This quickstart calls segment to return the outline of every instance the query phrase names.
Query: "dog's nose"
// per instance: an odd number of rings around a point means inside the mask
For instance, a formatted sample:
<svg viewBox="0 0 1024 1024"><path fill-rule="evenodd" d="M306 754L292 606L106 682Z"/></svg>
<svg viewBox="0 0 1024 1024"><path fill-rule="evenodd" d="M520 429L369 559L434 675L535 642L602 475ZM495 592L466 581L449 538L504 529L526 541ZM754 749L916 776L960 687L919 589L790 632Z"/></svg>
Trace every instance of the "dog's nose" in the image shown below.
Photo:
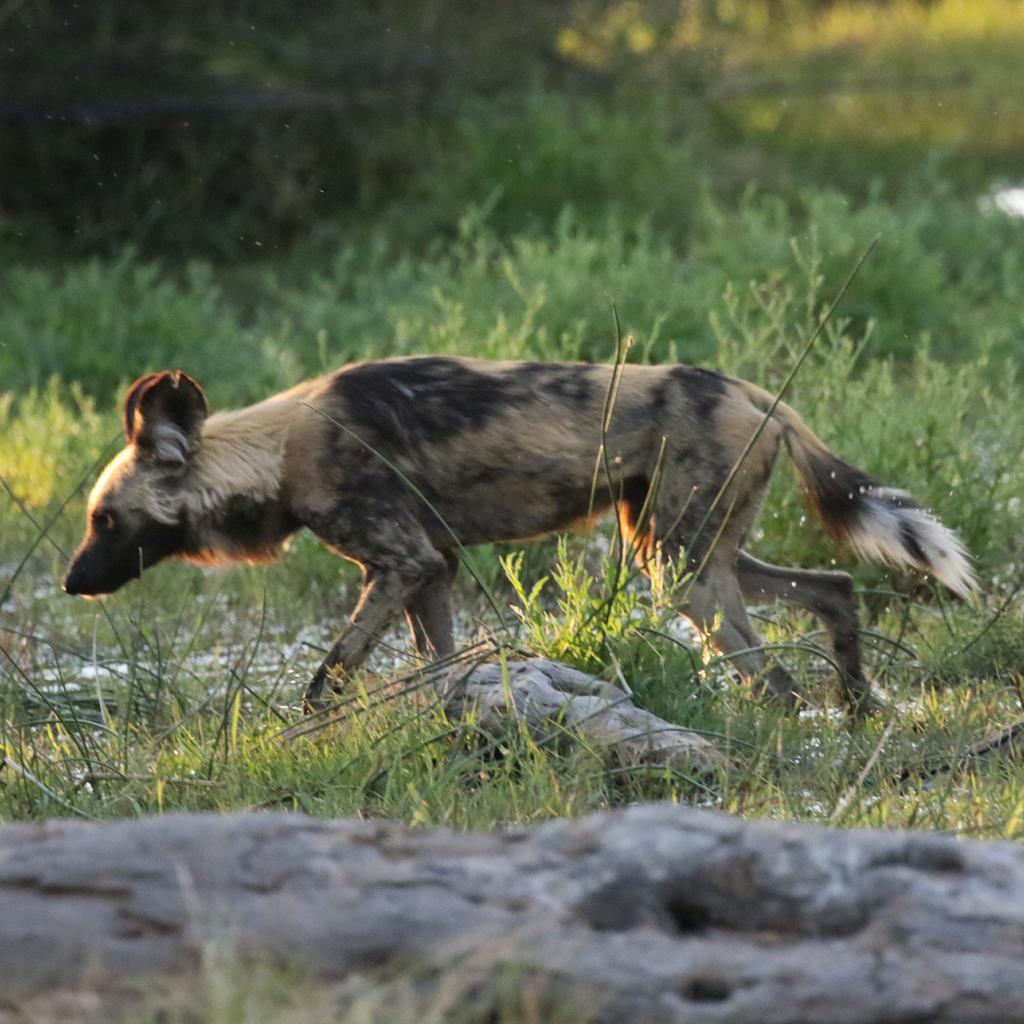
<svg viewBox="0 0 1024 1024"><path fill-rule="evenodd" d="M65 577L61 585L64 592L70 595L78 595L82 593L82 580L81 573L74 570L70 570Z"/></svg>

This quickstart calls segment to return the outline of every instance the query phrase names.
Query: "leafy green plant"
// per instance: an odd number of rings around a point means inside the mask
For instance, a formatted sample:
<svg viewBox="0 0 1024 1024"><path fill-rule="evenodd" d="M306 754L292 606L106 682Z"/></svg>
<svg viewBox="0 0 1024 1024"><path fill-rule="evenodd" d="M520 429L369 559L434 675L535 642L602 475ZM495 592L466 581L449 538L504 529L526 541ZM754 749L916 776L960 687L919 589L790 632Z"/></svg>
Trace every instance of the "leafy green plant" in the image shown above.
<svg viewBox="0 0 1024 1024"><path fill-rule="evenodd" d="M621 538L615 538L612 551L598 556L584 546L572 552L567 537L560 537L549 573L528 586L524 579L524 554L520 551L502 557L501 564L518 602L513 608L525 631L525 642L530 649L551 658L573 664L587 671L599 671L610 663L612 655L620 655L645 632L659 632L678 617L678 603L682 600L689 577L679 565L655 565L652 581L643 580L622 549Z"/></svg>

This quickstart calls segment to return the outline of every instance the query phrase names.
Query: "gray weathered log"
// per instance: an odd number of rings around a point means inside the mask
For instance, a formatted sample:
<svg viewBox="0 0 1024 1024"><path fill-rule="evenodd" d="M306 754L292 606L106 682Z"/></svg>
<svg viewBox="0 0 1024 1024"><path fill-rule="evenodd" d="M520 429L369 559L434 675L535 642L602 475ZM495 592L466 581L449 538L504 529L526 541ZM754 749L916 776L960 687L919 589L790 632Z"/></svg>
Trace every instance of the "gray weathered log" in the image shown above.
<svg viewBox="0 0 1024 1024"><path fill-rule="evenodd" d="M481 727L496 733L507 729L511 717L526 723L534 730L548 734L555 722L565 734L577 732L596 748L614 753L631 763L658 763L703 769L713 768L723 763L723 757L711 743L691 730L670 723L633 704L630 694L624 689L565 665L542 657L524 660L478 664L467 673L460 669L439 677L436 685L456 714L473 710Z"/></svg>
<svg viewBox="0 0 1024 1024"><path fill-rule="evenodd" d="M1007 843L964 842L928 834L836 830L760 823L666 805L653 805L515 831L466 835L366 821L320 822L296 815L173 816L99 824L72 822L0 826L0 1021L42 1020L53 1002L92 1008L93 1019L107 1021L112 1003L158 978L191 978L211 943L230 946L241 961L297 963L342 1002L369 987L414 985L424 999L465 971L477 1011L491 989L479 979L500 976L579 1010L565 1020L778 1024L867 1024L879 1022L1024 1022L1024 848ZM401 963L401 978L385 969Z"/></svg>

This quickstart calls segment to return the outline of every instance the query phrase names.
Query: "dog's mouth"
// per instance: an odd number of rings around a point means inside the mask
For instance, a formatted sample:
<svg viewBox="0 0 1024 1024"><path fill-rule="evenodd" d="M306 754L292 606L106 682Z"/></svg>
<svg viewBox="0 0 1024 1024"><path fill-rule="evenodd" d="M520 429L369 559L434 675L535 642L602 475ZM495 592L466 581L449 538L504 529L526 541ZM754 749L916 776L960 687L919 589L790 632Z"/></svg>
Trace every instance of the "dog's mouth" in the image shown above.
<svg viewBox="0 0 1024 1024"><path fill-rule="evenodd" d="M137 563L121 563L114 572L108 565L103 573L90 572L88 567L76 558L69 569L62 583L62 589L69 595L87 599L100 598L115 592L127 583L139 577L141 570Z"/></svg>

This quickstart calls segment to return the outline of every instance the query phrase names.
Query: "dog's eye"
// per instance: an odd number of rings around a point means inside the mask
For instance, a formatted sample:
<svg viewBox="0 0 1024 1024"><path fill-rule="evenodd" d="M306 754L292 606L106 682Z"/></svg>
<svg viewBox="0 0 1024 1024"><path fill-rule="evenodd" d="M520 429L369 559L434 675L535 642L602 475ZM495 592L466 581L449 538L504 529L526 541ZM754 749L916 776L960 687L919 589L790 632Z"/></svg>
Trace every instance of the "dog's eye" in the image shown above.
<svg viewBox="0 0 1024 1024"><path fill-rule="evenodd" d="M92 519L94 527L100 530L112 530L116 524L116 519L115 515L112 511L104 509L100 509L93 512Z"/></svg>

